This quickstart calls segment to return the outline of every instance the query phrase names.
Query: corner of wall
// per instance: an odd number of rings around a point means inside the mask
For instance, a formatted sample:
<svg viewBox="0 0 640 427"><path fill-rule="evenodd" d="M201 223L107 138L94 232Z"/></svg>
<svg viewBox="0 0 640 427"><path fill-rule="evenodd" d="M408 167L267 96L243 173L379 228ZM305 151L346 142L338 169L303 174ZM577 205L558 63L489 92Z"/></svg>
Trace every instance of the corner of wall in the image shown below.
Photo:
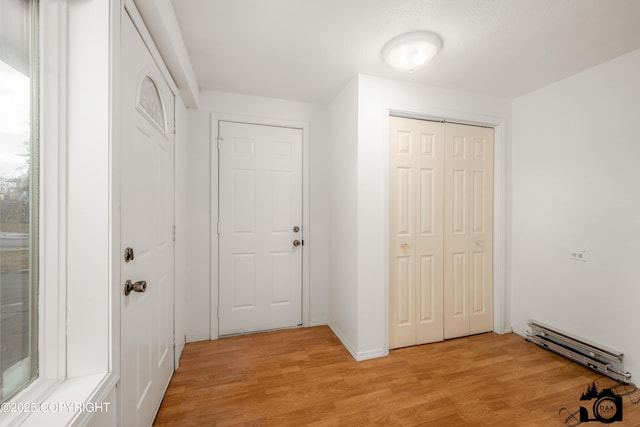
<svg viewBox="0 0 640 427"><path fill-rule="evenodd" d="M329 251L330 255L329 300L329 325L353 356L357 359L357 344L358 340L357 319L358 304L357 273L357 123L358 112L357 77L354 77L333 100L329 107L330 150L329 161L331 168L330 192Z"/></svg>
<svg viewBox="0 0 640 427"><path fill-rule="evenodd" d="M329 322L328 326L355 360L358 361L358 354L356 350L357 345L353 344L350 340L345 334L341 332L340 328L336 324Z"/></svg>

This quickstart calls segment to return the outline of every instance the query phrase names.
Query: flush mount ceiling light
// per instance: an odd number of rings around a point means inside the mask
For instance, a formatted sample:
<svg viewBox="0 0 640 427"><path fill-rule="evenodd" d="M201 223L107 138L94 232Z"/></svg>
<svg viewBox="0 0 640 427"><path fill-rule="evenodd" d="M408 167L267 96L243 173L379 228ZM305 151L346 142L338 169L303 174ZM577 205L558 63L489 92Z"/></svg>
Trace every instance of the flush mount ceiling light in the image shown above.
<svg viewBox="0 0 640 427"><path fill-rule="evenodd" d="M421 68L429 62L438 52L442 46L442 42L439 36L433 33L425 31L417 31L401 35L393 39L385 45L382 51L382 57L385 62L398 71L411 73Z"/></svg>

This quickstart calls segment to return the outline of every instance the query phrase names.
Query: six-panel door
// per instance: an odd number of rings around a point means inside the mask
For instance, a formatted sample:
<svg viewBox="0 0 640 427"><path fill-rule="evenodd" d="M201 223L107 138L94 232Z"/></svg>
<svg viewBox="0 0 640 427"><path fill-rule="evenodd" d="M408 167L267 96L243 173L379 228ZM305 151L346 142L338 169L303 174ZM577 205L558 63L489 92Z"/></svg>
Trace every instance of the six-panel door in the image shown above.
<svg viewBox="0 0 640 427"><path fill-rule="evenodd" d="M492 296L492 259L493 129L395 117L389 117L389 343L391 348L427 343L491 330L493 326Z"/></svg>
<svg viewBox="0 0 640 427"><path fill-rule="evenodd" d="M444 130L440 123L390 117L389 174L389 267L390 347L394 348L423 343L443 340L443 212L441 208L443 204L444 152Z"/></svg>
<svg viewBox="0 0 640 427"><path fill-rule="evenodd" d="M444 209L445 225L444 256L444 280L445 286L444 293L445 339L490 331L493 327L493 183L493 129L482 127L447 123L445 129L445 185L444 190L445 200Z"/></svg>
<svg viewBox="0 0 640 427"><path fill-rule="evenodd" d="M221 121L219 125L219 298L219 335L225 335L297 326L302 323L302 207L302 130L298 129Z"/></svg>

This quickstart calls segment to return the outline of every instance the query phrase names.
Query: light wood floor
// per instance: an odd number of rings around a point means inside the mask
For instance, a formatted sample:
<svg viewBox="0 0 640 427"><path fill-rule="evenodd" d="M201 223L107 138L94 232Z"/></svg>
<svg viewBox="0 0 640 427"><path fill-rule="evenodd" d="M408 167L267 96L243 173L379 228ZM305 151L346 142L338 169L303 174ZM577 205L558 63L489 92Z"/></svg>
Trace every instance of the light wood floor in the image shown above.
<svg viewBox="0 0 640 427"><path fill-rule="evenodd" d="M428 425L433 426L489 425L508 426L553 426L578 425L577 419L564 422L568 415L583 406L591 408L593 402L580 401L580 396L594 380L599 389L615 386L614 381L527 342L516 334L499 335L491 333L426 345L395 350L387 357L356 363L327 326L265 333L187 344L178 370L173 377L154 424L158 426L226 426L230 425L301 426L367 426L371 425L402 426ZM624 420L613 425L640 426L640 405L631 403L640 400L640 391L624 398ZM602 425L597 420L587 425Z"/></svg>

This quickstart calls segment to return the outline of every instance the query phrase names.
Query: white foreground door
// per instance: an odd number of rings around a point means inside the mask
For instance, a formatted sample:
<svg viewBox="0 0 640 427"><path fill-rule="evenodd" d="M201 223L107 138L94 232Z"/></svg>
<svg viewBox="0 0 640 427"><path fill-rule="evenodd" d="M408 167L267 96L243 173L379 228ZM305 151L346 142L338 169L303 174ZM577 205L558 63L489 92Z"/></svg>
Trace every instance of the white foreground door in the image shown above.
<svg viewBox="0 0 640 427"><path fill-rule="evenodd" d="M302 129L297 129L220 121L219 126L219 228L219 335L225 335L297 326L301 325L302 312Z"/></svg>
<svg viewBox="0 0 640 427"><path fill-rule="evenodd" d="M121 398L123 426L148 426L152 423L173 371L174 362L173 341L173 280L174 250L172 238L173 212L173 132L169 124L173 122L174 106L173 96L132 22L125 12L122 22L121 101L122 129L120 146L121 236L122 253L121 275L123 290L121 294ZM124 290L126 280L130 280L133 288L127 296ZM133 259L127 247L133 250Z"/></svg>

